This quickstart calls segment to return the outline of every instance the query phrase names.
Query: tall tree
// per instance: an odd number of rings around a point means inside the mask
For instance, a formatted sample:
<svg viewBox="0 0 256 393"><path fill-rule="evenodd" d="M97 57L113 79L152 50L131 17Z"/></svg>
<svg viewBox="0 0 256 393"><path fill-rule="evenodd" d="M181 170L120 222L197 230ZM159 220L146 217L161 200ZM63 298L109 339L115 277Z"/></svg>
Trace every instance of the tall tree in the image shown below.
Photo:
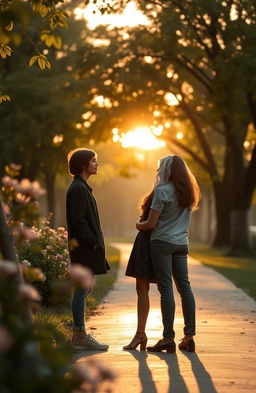
<svg viewBox="0 0 256 393"><path fill-rule="evenodd" d="M0 83L9 91L12 97L12 101L0 106L0 143L2 147L2 152L0 160L1 173L3 173L4 166L12 161L23 165L22 175L34 179L39 176L43 179L47 192L48 211L55 212L55 201L54 190L56 175L66 170L66 154L70 149L75 147L77 138L83 134L84 126L78 129L76 125L81 123L86 97L87 85L89 81L76 79L74 67L78 51L84 43L81 35L84 30L84 23L70 19L69 28L62 32L65 40L65 46L61 51L54 48L48 49L47 55L53 66L51 70L42 71L38 68L28 69L26 62L26 57L33 49L28 41L24 41L9 60L1 65ZM33 38L36 30L36 22L30 29L30 34Z"/></svg>
<svg viewBox="0 0 256 393"><path fill-rule="evenodd" d="M217 228L214 245L231 245L233 249L250 249L249 222L248 217L253 194L256 184L256 160L255 123L255 69L256 55L254 44L256 37L256 6L254 1L215 1L188 0L181 3L176 1L152 1L147 2L137 1L138 5L148 17L149 25L134 28L112 29L97 28L94 38L105 39L107 55L99 48L94 49L95 66L93 72L95 88L91 90L92 101L88 106L98 118L90 127L92 138L95 130L100 128L105 136L112 127L129 128L136 123L157 124L171 123L171 128L165 128L165 135L173 144L187 153L208 173L212 183L215 199ZM188 134L182 140L176 139L173 125L175 120L188 130ZM82 64L81 71L88 72L87 65ZM102 96L100 100L95 96Z"/></svg>

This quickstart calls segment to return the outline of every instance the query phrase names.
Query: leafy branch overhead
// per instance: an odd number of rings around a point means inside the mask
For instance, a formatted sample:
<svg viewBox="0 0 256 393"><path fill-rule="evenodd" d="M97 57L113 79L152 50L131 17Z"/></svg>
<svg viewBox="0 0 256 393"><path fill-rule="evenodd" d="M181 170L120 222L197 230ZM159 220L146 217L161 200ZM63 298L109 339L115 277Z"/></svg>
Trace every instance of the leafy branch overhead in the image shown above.
<svg viewBox="0 0 256 393"><path fill-rule="evenodd" d="M62 45L61 37L57 34L51 34L58 27L63 28L67 27L67 21L69 14L66 10L56 9L57 6L65 6L64 1L50 0L30 0L26 2L10 0L0 0L0 56L4 59L12 54L12 48L8 44L19 45L24 38L28 39L34 47L38 55L32 57L29 61L30 66L36 62L41 69L50 68L51 64L44 54L39 49L27 31L31 21L36 15L40 15L42 22L39 28L39 36L41 41L48 47L54 46L55 48L60 49ZM44 29L47 22L48 28Z"/></svg>
<svg viewBox="0 0 256 393"><path fill-rule="evenodd" d="M45 55L41 54L32 57L29 62L29 66L31 66L35 63L37 62L39 66L42 70L46 68L50 69L51 68L51 64L50 63L47 59Z"/></svg>

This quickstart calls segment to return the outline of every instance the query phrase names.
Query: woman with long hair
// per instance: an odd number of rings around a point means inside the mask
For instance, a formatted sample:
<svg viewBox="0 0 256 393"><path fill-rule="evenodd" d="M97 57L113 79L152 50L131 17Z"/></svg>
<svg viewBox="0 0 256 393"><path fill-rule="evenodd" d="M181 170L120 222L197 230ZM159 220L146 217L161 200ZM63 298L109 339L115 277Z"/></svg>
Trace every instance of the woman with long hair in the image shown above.
<svg viewBox="0 0 256 393"><path fill-rule="evenodd" d="M138 320L137 331L132 341L124 349L135 349L139 344L142 350L146 348L147 338L145 331L146 323L149 310L149 282L156 282L161 298L161 310L164 329L162 338L153 346L147 348L147 350L156 352L164 350L175 353L176 347L174 340L175 333L173 329L175 306L172 284L172 277L181 296L184 321L184 337L179 345L180 349L195 351L195 345L193 337L195 333L195 302L188 277L187 257L188 253L188 229L192 211L197 210L200 193L198 185L194 176L187 166L182 158L176 155L171 155L160 159L156 182L153 190L144 201L142 208L142 215L135 225L139 231L128 263L126 275L136 277L136 286L138 297L137 309L138 313Z"/></svg>

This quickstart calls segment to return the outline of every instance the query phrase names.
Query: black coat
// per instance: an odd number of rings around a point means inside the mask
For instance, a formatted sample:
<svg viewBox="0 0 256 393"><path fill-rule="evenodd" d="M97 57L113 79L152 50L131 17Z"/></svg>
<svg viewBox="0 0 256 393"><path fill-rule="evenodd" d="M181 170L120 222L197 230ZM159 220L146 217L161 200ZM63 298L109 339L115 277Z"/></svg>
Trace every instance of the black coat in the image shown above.
<svg viewBox="0 0 256 393"><path fill-rule="evenodd" d="M75 176L67 191L66 198L66 215L68 231L69 249L71 263L78 263L91 269L96 274L105 274L110 268L105 257L105 247L96 202L92 194L92 189L81 176Z"/></svg>

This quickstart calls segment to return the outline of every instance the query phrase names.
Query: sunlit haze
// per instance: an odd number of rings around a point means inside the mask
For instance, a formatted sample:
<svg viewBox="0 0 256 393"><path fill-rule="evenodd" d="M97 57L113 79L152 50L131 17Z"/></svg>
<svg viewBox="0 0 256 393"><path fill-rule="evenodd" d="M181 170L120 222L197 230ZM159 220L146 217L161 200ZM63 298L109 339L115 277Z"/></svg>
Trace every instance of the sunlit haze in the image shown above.
<svg viewBox="0 0 256 393"><path fill-rule="evenodd" d="M130 2L124 9L123 13L117 14L109 14L107 13L103 15L101 14L96 5L90 4L84 8L77 8L74 10L77 19L81 19L83 18L87 21L89 29L93 29L99 25L109 25L113 27L121 27L128 26L133 27L139 25L149 25L150 23L146 16L142 12L138 10L134 2Z"/></svg>
<svg viewBox="0 0 256 393"><path fill-rule="evenodd" d="M151 129L147 127L137 127L135 130L124 133L118 134L118 129L116 128L112 129L113 135L113 142L119 142L123 148L135 147L144 150L150 150L165 147L166 145L165 141L161 140L155 137L161 135L163 127L159 126L160 127L152 127Z"/></svg>

